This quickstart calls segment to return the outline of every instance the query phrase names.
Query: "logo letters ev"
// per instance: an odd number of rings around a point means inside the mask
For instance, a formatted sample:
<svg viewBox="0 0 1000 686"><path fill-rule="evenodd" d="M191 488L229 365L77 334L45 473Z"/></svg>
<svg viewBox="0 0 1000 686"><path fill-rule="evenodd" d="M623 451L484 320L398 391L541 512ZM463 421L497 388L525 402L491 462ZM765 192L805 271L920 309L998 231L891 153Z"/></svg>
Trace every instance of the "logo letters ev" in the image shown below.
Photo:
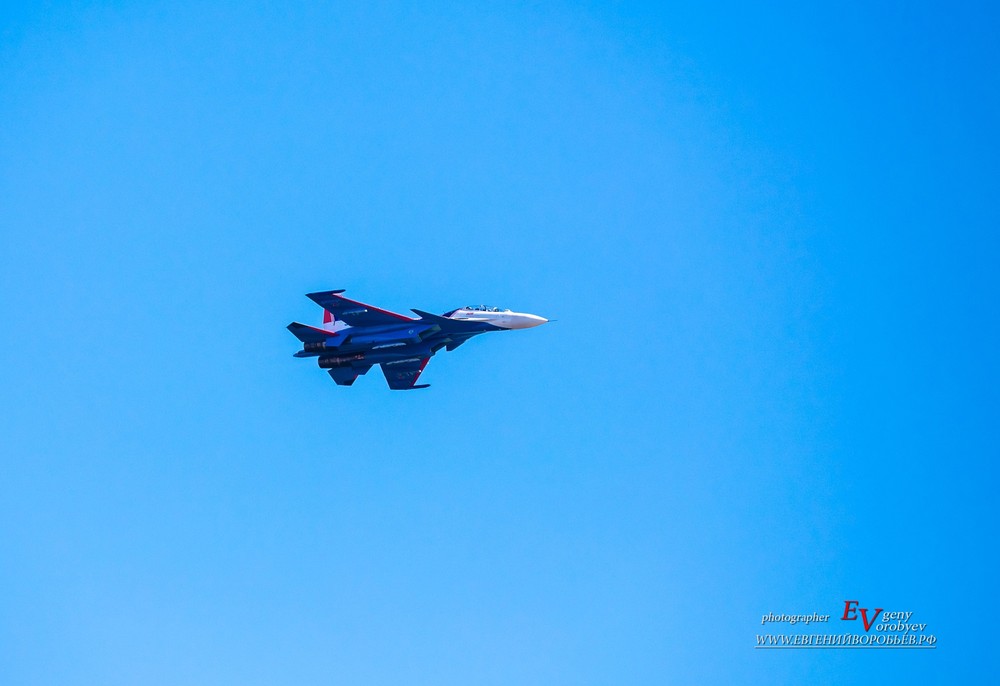
<svg viewBox="0 0 1000 686"><path fill-rule="evenodd" d="M860 611L864 627L865 632L868 632L882 611L882 608L876 608L869 622L867 608L857 608L859 601L855 600L845 600L845 607L844 614L841 619L844 620L856 620L858 611Z"/></svg>

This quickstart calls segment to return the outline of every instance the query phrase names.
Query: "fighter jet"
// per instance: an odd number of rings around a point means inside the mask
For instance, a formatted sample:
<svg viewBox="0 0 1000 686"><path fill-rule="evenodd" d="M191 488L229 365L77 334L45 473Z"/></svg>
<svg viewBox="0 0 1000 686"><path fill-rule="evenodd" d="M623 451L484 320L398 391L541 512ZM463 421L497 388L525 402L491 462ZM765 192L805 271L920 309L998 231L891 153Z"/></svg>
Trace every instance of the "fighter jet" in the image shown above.
<svg viewBox="0 0 1000 686"><path fill-rule="evenodd" d="M320 368L325 369L338 385L349 386L377 363L381 368L391 390L425 389L429 384L416 385L417 380L431 357L443 348L450 352L473 337L486 332L530 328L548 322L544 317L485 306L460 308L438 315L414 309L417 319L385 310L343 297L344 289L306 294L325 311L322 329L293 321L287 328L303 343L303 349L295 353L295 357L316 357Z"/></svg>

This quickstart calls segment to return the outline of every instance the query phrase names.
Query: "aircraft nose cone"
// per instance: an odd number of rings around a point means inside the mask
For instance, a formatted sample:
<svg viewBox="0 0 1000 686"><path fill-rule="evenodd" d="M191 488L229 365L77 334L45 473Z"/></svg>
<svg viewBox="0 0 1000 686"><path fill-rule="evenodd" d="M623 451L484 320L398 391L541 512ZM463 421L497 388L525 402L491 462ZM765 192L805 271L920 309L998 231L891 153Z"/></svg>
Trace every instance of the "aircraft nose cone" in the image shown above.
<svg viewBox="0 0 1000 686"><path fill-rule="evenodd" d="M524 313L510 312L504 314L494 321L499 328L510 329L521 329L535 327L550 321L548 319L535 315Z"/></svg>
<svg viewBox="0 0 1000 686"><path fill-rule="evenodd" d="M526 314L522 316L521 326L518 328L531 328L548 322L548 319L534 315Z"/></svg>

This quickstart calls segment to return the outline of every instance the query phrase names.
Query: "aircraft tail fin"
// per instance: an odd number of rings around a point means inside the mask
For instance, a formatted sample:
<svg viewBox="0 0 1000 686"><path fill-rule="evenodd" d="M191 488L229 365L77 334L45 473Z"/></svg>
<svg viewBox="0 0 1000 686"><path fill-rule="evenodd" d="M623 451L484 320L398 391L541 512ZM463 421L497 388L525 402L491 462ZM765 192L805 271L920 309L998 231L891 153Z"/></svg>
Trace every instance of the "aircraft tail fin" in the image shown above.
<svg viewBox="0 0 1000 686"><path fill-rule="evenodd" d="M361 366L338 367L327 370L329 374L338 385L345 386L351 386L359 375L365 375L372 365L363 365Z"/></svg>

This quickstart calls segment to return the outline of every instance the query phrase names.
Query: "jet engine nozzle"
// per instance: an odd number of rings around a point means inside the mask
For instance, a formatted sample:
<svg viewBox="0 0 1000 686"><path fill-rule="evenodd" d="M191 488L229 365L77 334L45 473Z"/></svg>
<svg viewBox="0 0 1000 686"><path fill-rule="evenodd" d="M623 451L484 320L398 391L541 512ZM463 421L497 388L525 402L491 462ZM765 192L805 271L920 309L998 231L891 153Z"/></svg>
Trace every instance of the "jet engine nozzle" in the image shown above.
<svg viewBox="0 0 1000 686"><path fill-rule="evenodd" d="M340 356L328 356L318 358L318 367L325 369L329 369L339 367L348 366L356 362L364 361L365 356L362 352L354 355Z"/></svg>

